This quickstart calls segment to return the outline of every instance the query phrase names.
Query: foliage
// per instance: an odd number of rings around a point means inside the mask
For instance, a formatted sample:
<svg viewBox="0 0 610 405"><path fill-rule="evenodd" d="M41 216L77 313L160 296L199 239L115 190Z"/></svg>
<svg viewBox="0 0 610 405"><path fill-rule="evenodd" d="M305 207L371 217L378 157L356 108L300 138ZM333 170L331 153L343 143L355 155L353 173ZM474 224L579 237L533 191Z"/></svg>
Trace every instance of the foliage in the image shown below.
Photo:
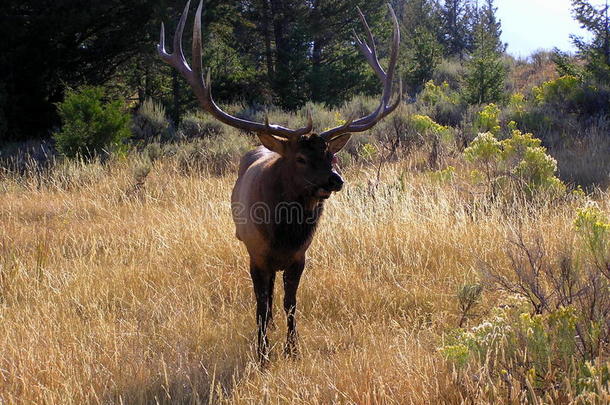
<svg viewBox="0 0 610 405"><path fill-rule="evenodd" d="M442 54L442 48L433 34L429 30L420 29L416 30L416 34L411 42L407 44L406 55L403 68L404 76L404 80L411 93L419 93L426 83L431 79L436 68L440 61Z"/></svg>
<svg viewBox="0 0 610 405"><path fill-rule="evenodd" d="M601 84L606 84L610 83L610 27L609 6L607 2L605 6L600 7L596 7L586 0L571 0L572 7L576 20L580 23L581 27L588 31L592 34L592 39L588 41L576 35L571 36L572 40L580 55L586 62L585 70L587 75L591 81Z"/></svg>
<svg viewBox="0 0 610 405"><path fill-rule="evenodd" d="M471 162L483 163L487 165L493 164L500 160L502 152L502 143L496 139L494 135L489 132L485 132L478 135L464 151L464 157Z"/></svg>
<svg viewBox="0 0 610 405"><path fill-rule="evenodd" d="M593 259L596 264L603 265L610 259L610 223L605 215L600 209L593 205L577 210L577 216L574 222L574 226L587 252Z"/></svg>
<svg viewBox="0 0 610 405"><path fill-rule="evenodd" d="M217 175L224 175L228 170L236 168L242 156L254 146L249 138L238 132L233 131L216 138L205 137L188 142L184 142L166 146L163 151L164 154L173 156L181 173L189 175L195 174L204 175L210 173Z"/></svg>
<svg viewBox="0 0 610 405"><path fill-rule="evenodd" d="M434 71L433 78L434 83L447 83L451 89L457 93L460 90L465 73L465 69L463 61L458 59L453 59L443 58Z"/></svg>
<svg viewBox="0 0 610 405"><path fill-rule="evenodd" d="M507 274L491 263L484 273L489 286L509 295L508 302L494 310L491 317L469 330L459 329L451 331L439 350L452 365L462 370L475 369L491 378L502 378L510 388L516 383L529 389L531 396L536 392L543 393L555 385L561 391L571 391L582 398L592 398L589 394L602 395L603 388L610 382L610 371L604 360L606 354L606 343L610 335L610 326L606 320L610 311L610 274L607 267L610 262L610 222L606 214L592 203L577 211L573 227L574 235L573 244L565 240L558 252L558 257L549 257L541 237L537 237L533 243L526 242L521 233L508 251L511 274Z"/></svg>
<svg viewBox="0 0 610 405"><path fill-rule="evenodd" d="M482 296L483 289L483 285L478 283L470 284L462 284L458 289L457 294L459 308L461 315L459 326L462 327L467 318L472 315L472 312L476 305L480 303Z"/></svg>
<svg viewBox="0 0 610 405"><path fill-rule="evenodd" d="M480 40L477 36L484 32L486 37L485 40L492 49L500 53L505 52L506 45L502 43L501 38L502 33L501 24L496 15L497 11L497 7L495 5L495 0L484 0L482 6L477 10L475 10L474 22L474 26L473 30L475 34L475 42Z"/></svg>
<svg viewBox="0 0 610 405"><path fill-rule="evenodd" d="M40 137L49 137L52 128L59 125L60 117L55 105L64 99L67 88L77 88L82 85L102 85L117 74L119 68L135 53L141 52L143 43L147 41L145 49L152 53L158 30L158 23L152 17L159 2L152 0L144 0L133 2L114 0L76 2L71 0L60 0L49 2L7 0L0 2L0 15L5 17L0 25L0 34L5 45L0 60L0 87L4 89L8 101L4 106L8 138L12 140L23 140ZM154 25L155 39L147 38L148 23ZM126 96L134 93L122 93Z"/></svg>
<svg viewBox="0 0 610 405"><path fill-rule="evenodd" d="M149 142L155 140L160 140L170 138L170 124L167 118L165 109L163 105L149 98L145 100L136 113L133 118L132 125L133 138L137 140L143 140Z"/></svg>
<svg viewBox="0 0 610 405"><path fill-rule="evenodd" d="M424 89L418 98L418 102L423 103L425 107L432 109L430 114L433 119L443 125L452 126L458 126L463 118L465 107L458 92L451 89L448 83L444 82L438 86L432 81L428 81L424 87Z"/></svg>
<svg viewBox="0 0 610 405"><path fill-rule="evenodd" d="M492 103L487 105L477 114L475 122L475 127L478 132L491 132L495 136L499 135L500 129L500 122L499 118L500 114L500 110L498 106Z"/></svg>
<svg viewBox="0 0 610 405"><path fill-rule="evenodd" d="M191 139L201 137L207 138L209 137L213 138L225 134L225 126L217 120L208 114L197 112L191 112L182 117L182 119L178 127L177 135L182 138Z"/></svg>
<svg viewBox="0 0 610 405"><path fill-rule="evenodd" d="M418 132L430 134L439 135L443 134L448 128L433 121L429 116L416 114L411 117L411 122L413 126Z"/></svg>
<svg viewBox="0 0 610 405"><path fill-rule="evenodd" d="M459 97L457 93L451 90L448 83L444 81L441 85L437 85L431 80L425 83L424 88L419 97L419 99L428 104L437 104L443 101L448 101L454 103L459 103Z"/></svg>
<svg viewBox="0 0 610 405"><path fill-rule="evenodd" d="M475 11L467 1L463 0L445 0L441 7L440 11L443 23L442 28L443 29L442 36L446 56L456 56L462 59L465 55L467 51L472 50L473 45L472 42L471 27L474 22L475 16Z"/></svg>
<svg viewBox="0 0 610 405"><path fill-rule="evenodd" d="M88 157L121 147L122 143L131 135L130 129L130 117L124 108L123 102L119 100L104 102L104 90L98 87L84 87L79 90L69 92L64 101L57 106L63 124L61 130L53 135L59 152L68 157L75 157L79 155Z"/></svg>
<svg viewBox="0 0 610 405"><path fill-rule="evenodd" d="M480 133L464 151L465 159L474 163L483 170L489 187L495 192L500 182L508 181L516 184L530 194L540 190L555 192L563 192L565 188L561 181L555 176L557 169L557 162L546 153L546 149L541 146L541 141L528 132L524 134L515 129L510 138L500 141L490 132Z"/></svg>
<svg viewBox="0 0 610 405"><path fill-rule="evenodd" d="M548 81L532 89L533 101L534 105L528 113L534 114L538 111L548 116L553 112L557 112L563 114L570 114L585 120L592 116L605 116L610 110L610 91L599 88L586 81L582 77L572 76L563 76L554 80Z"/></svg>
<svg viewBox="0 0 610 405"><path fill-rule="evenodd" d="M506 70L504 66L498 46L498 39L491 33L479 26L476 31L476 46L471 58L467 64L467 72L465 80L465 97L466 101L472 104L492 103L500 101L504 95L504 83L506 76Z"/></svg>
<svg viewBox="0 0 610 405"><path fill-rule="evenodd" d="M537 391L544 392L555 384L565 384L567 380L579 394L589 391L595 392L597 388L594 384L586 384L590 376L586 370L592 365L583 359L575 362L580 356L575 339L577 324L581 319L573 306L561 307L544 314L531 314L532 309L527 300L515 295L508 304L494 310L491 317L469 330L457 329L449 333L444 344L439 350L449 362L458 368L463 369L470 364L493 379L505 380L509 386L518 382L522 387L530 387Z"/></svg>
<svg viewBox="0 0 610 405"><path fill-rule="evenodd" d="M374 160L375 160L378 155L378 151L376 147L372 144L368 143L365 143L359 148L358 153L358 157L363 160L366 161L370 162Z"/></svg>
<svg viewBox="0 0 610 405"><path fill-rule="evenodd" d="M430 176L432 180L436 182L441 184L450 183L454 179L456 175L456 171L455 167L451 166L447 166L447 167L443 169L430 172Z"/></svg>
<svg viewBox="0 0 610 405"><path fill-rule="evenodd" d="M558 79L546 82L540 86L534 87L532 91L535 101L540 104L544 103L555 104L561 104L565 102L577 103L583 98L584 92L581 86L581 82L577 77L571 76L563 76Z"/></svg>
<svg viewBox="0 0 610 405"><path fill-rule="evenodd" d="M517 92L518 93L513 93L509 98L508 102L508 106L517 112L522 112L525 110L526 104L525 96L521 93Z"/></svg>

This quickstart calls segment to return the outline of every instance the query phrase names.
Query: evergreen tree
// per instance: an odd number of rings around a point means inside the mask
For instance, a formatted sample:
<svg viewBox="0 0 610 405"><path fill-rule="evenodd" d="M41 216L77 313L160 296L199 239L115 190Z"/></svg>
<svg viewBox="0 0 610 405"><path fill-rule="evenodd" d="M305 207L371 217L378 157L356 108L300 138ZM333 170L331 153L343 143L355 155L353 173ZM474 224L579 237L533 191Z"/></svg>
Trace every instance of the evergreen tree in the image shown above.
<svg viewBox="0 0 610 405"><path fill-rule="evenodd" d="M443 53L441 42L443 37L441 17L437 2L430 0L410 0L404 5L402 24L402 29L401 72L408 91L413 94L422 90L425 83L431 79L435 69L440 61Z"/></svg>
<svg viewBox="0 0 610 405"><path fill-rule="evenodd" d="M153 0L124 1L116 0L93 1L89 0L21 1L5 0L0 3L0 34L2 41L0 55L0 98L5 101L0 107L0 115L6 118L5 134L0 134L6 140L17 140L50 135L50 129L60 123L55 104L63 99L66 86L77 86L83 84L103 84L113 77L122 65L141 50L146 38L142 28L151 18L156 7Z"/></svg>
<svg viewBox="0 0 610 405"><path fill-rule="evenodd" d="M499 101L503 97L506 75L507 73L502 60L502 54L498 47L498 43L497 31L486 29L491 26L487 24L478 24L475 32L476 46L471 58L467 64L467 73L465 81L466 86L465 93L466 100L472 104L478 104L495 102Z"/></svg>
<svg viewBox="0 0 610 405"><path fill-rule="evenodd" d="M577 49L580 56L586 60L586 71L590 78L600 83L606 84L610 85L610 40L609 9L608 2L602 7L596 7L592 5L586 0L572 0L572 5L574 17L580 24L582 28L588 31L592 34L592 39L587 41L581 37L574 35L571 36L573 42Z"/></svg>
<svg viewBox="0 0 610 405"><path fill-rule="evenodd" d="M442 42L444 46L446 56L456 56L462 59L467 51L473 49L472 44L471 32L473 15L472 8L467 0L445 0L443 5L440 10L442 19L443 35Z"/></svg>
<svg viewBox="0 0 610 405"><path fill-rule="evenodd" d="M496 17L497 9L494 3L494 0L485 0L484 4L479 10L478 6L475 10L474 25L473 29L475 36L478 35L478 30L481 29L485 31L488 38L489 44L494 46L497 51L501 53L505 52L507 46L502 42L501 37L502 32L501 25L501 21ZM477 46L479 39L475 37L475 46Z"/></svg>
<svg viewBox="0 0 610 405"><path fill-rule="evenodd" d="M377 51L382 62L389 52L389 35L391 26L384 0L311 0L310 11L307 21L311 50L309 59L310 69L306 79L310 92L307 97L313 101L333 105L337 105L357 94L364 93L380 92L378 80L360 53L353 45L353 30L359 34L363 33L363 28L356 9L356 5L361 9L376 38Z"/></svg>

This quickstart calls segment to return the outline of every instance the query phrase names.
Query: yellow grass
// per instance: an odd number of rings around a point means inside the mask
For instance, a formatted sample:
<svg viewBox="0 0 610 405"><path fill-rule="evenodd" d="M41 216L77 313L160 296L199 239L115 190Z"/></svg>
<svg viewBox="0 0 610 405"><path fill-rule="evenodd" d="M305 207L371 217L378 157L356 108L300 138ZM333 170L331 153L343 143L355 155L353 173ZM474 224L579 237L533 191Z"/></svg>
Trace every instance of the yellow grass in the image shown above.
<svg viewBox="0 0 610 405"><path fill-rule="evenodd" d="M526 233L542 232L549 235L550 249L568 239L574 207L567 203L540 208L537 214L508 214L501 206L475 207L476 198L466 194L456 185L439 185L424 174L406 170L407 161L386 166L374 199L369 192L374 169L356 168L346 171L347 188L330 200L314 242L299 293L300 359L288 360L281 355L285 334L285 318L281 307L282 283L276 282L275 317L277 328L271 332L272 360L267 370L256 366L253 344L255 335L254 300L244 247L235 239L228 201L235 176L180 175L171 161L157 162L141 191L133 188L135 163L115 162L108 165L63 165L43 180L0 180L0 403L54 404L113 403L135 404L144 403L319 404L338 403L377 404L486 402L488 397L464 386L437 351L446 331L457 326L459 317L455 293L460 284L475 281L484 262L502 266L506 261L505 249L519 219ZM492 292L487 292L477 312L479 319L498 301Z"/></svg>

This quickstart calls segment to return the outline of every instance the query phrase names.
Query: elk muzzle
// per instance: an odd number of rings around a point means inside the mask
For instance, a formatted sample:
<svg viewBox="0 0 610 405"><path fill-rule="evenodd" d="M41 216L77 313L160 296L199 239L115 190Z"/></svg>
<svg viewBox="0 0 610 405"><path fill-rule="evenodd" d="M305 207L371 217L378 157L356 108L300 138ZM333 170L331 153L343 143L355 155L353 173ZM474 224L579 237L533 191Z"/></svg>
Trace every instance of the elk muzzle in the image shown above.
<svg viewBox="0 0 610 405"><path fill-rule="evenodd" d="M317 189L315 194L317 198L327 199L330 197L332 192L337 192L341 190L345 181L341 177L338 173L334 172L329 176L327 183Z"/></svg>
<svg viewBox="0 0 610 405"><path fill-rule="evenodd" d="M328 180L328 184L326 188L331 191L333 191L337 192L341 190L343 186L344 182L343 178L337 173L333 172L330 176Z"/></svg>

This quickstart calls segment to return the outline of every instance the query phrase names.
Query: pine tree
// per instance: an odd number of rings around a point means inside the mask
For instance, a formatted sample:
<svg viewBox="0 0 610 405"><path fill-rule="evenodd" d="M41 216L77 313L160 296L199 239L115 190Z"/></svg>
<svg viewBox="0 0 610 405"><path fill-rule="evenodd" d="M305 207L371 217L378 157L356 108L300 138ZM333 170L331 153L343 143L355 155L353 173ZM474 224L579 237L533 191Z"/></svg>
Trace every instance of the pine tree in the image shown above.
<svg viewBox="0 0 610 405"><path fill-rule="evenodd" d="M478 104L496 102L502 99L504 93L505 81L507 72L502 60L502 52L504 47L498 38L501 32L500 22L495 19L495 9L492 4L494 0L488 0L488 4L480 13L481 18L475 29L475 49L467 65L466 86L465 95L468 102L472 104Z"/></svg>
<svg viewBox="0 0 610 405"><path fill-rule="evenodd" d="M497 8L494 3L494 0L485 0L485 2L480 9L475 9L474 31L476 31L479 27L486 31L490 43L494 41L494 46L497 51L501 53L506 50L506 44L502 43L501 36L502 32L501 25L501 21L497 19L496 15L497 11Z"/></svg>
<svg viewBox="0 0 610 405"><path fill-rule="evenodd" d="M443 30L443 37L442 42L445 48L445 52L446 56L456 56L462 59L467 51L471 48L470 28L471 28L473 13L468 1L466 0L446 0L440 10Z"/></svg>
<svg viewBox="0 0 610 405"><path fill-rule="evenodd" d="M574 35L571 36L573 42L577 49L579 54L586 62L586 73L595 81L606 84L610 84L610 27L609 6L607 0L604 6L598 8L592 5L586 0L572 0L572 5L574 17L580 24L582 28L588 31L592 34L592 39L587 41L581 37Z"/></svg>
<svg viewBox="0 0 610 405"><path fill-rule="evenodd" d="M441 59L443 52L441 41L443 37L440 11L436 2L431 0L409 0L404 6L401 31L403 35L401 55L402 55L401 68L403 78L409 93L418 93L423 87L425 83L431 79L435 69Z"/></svg>

